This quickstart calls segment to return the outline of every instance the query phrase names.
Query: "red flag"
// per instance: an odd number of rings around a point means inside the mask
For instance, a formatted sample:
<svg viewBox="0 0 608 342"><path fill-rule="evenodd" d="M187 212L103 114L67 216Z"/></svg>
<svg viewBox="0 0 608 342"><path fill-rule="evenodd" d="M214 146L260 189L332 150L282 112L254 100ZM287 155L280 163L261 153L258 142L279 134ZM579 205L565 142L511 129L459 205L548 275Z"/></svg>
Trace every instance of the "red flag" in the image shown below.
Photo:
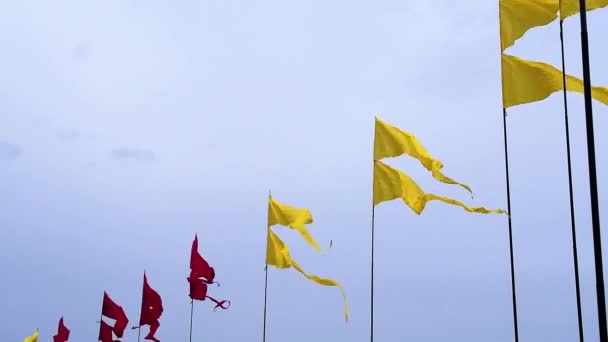
<svg viewBox="0 0 608 342"><path fill-rule="evenodd" d="M216 303L215 308L227 309L230 305L230 302L226 300L220 302L213 298L207 295L208 284L214 284L215 273L214 268L210 266L207 262L198 252L198 239L196 234L192 245L191 252L190 266L191 270L190 275L187 279L190 285L190 299L203 301L208 298ZM227 304L226 308L223 304Z"/></svg>
<svg viewBox="0 0 608 342"><path fill-rule="evenodd" d="M118 340L113 340L113 328L102 320L100 326L98 341L105 342L121 342Z"/></svg>
<svg viewBox="0 0 608 342"><path fill-rule="evenodd" d="M122 307L118 305L109 297L104 290L104 297L102 309L102 315L115 320L115 323L112 329L114 333L118 338L122 338L124 331L127 326L129 322L125 313Z"/></svg>
<svg viewBox="0 0 608 342"><path fill-rule="evenodd" d="M60 318L58 325L58 331L57 335L53 336L53 342L67 342L69 338L70 332L70 331L64 324L63 317Z"/></svg>
<svg viewBox="0 0 608 342"><path fill-rule="evenodd" d="M210 266L204 258L198 253L198 239L196 234L192 246L191 252L190 269L194 272L200 277L204 278L205 283L212 284L215 276L214 268Z"/></svg>
<svg viewBox="0 0 608 342"><path fill-rule="evenodd" d="M150 330L145 339L151 340L157 342L161 342L153 336L160 325L159 319L163 311L162 300L159 294L149 286L146 276L144 272L144 278L142 302L140 321L140 326L145 325L150 325Z"/></svg>

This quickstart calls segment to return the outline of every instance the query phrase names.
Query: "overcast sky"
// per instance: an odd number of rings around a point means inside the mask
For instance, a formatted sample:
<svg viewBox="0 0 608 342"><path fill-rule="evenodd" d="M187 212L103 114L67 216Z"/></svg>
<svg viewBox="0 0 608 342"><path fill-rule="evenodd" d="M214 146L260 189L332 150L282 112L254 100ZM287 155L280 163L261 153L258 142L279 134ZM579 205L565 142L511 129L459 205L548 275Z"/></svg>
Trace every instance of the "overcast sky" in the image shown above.
<svg viewBox="0 0 608 342"><path fill-rule="evenodd" d="M280 202L310 209L316 221L308 228L322 246L333 240L333 250L323 255L314 251L294 232L282 227L273 228L290 246L292 256L306 271L342 282L351 308L351 321L345 325L340 291L312 283L293 270L269 270L267 341L368 341L372 152L374 115L415 134L434 156L444 161L446 175L470 185L476 194L473 202L464 190L437 182L416 162L403 157L386 161L413 176L426 191L455 197L475 205L506 209L500 75L498 1L275 1L156 1L130 0L49 2L25 0L0 2L0 269L0 341L20 341L38 326L42 341L50 340L62 315L74 341L95 340L104 289L125 309L132 325L138 321L144 268L151 286L161 294L165 309L157 336L164 342L187 341L190 312L187 281L190 246L195 233L199 234L200 250L215 269L221 287L211 287L210 295L233 302L229 310L214 312L212 302L195 303L193 341L261 341L264 297L264 265L268 190ZM397 200L376 207L375 337L377 341L513 341L507 222L503 215L473 215L441 203L431 203L420 217ZM513 108L509 112L512 207L521 341L577 341L576 312L568 203L562 94L555 94L545 101ZM576 94L569 97L586 341L598 341L583 98ZM558 22L531 31L507 52L560 66ZM608 85L607 9L589 13L592 83ZM608 107L594 101L601 213L606 213ZM579 20L574 16L565 22L569 73L581 77ZM123 341L136 342L138 332L128 330Z"/></svg>

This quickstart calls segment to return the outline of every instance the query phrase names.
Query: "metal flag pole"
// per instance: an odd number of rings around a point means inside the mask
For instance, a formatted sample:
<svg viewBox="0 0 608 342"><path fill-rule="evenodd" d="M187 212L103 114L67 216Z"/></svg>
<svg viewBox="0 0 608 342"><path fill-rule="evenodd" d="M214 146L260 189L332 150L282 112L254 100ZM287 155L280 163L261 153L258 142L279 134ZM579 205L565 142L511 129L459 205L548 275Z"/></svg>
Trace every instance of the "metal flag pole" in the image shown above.
<svg viewBox="0 0 608 342"><path fill-rule="evenodd" d="M578 257L576 230L573 191L570 138L569 127L568 109L567 92L564 38L563 20L560 17L560 35L561 51L562 73L563 88L564 110L565 132L566 137L567 159L568 180L569 192L569 199L572 237L573 255L575 286L577 306L577 312L579 339L579 342L584 342L584 338L580 289ZM561 0L560 1L560 10L561 8Z"/></svg>
<svg viewBox="0 0 608 342"><path fill-rule="evenodd" d="M267 341L266 340L266 333L267 311L267 299L268 277L268 264L266 264L265 267L265 277L264 296L264 300L263 321L263 342ZM269 227L267 225L267 240L266 251L268 248ZM269 191L269 202L271 195L271 191Z"/></svg>
<svg viewBox="0 0 608 342"><path fill-rule="evenodd" d="M509 242L510 264L511 278L512 300L513 313L514 335L515 342L519 341L518 327L517 310L516 288L515 283L515 272L514 261L513 240L512 228L511 209L510 180L509 174L508 153L507 123L506 121L507 113L506 108L503 108L503 125L505 160L506 182L507 202L508 220Z"/></svg>
<svg viewBox="0 0 608 342"><path fill-rule="evenodd" d="M192 342L192 333L193 317L193 305L194 301L192 298L191 303L191 307L190 324L190 342Z"/></svg>
<svg viewBox="0 0 608 342"><path fill-rule="evenodd" d="M586 0L579 0L581 35L581 46L583 69L584 97L585 102L586 122L588 165L591 205L594 251L596 286L596 292L598 316L598 323L600 342L608 342L608 332L606 318L606 310L601 240L600 220L597 185L597 180L594 137L592 105L589 53L587 25Z"/></svg>

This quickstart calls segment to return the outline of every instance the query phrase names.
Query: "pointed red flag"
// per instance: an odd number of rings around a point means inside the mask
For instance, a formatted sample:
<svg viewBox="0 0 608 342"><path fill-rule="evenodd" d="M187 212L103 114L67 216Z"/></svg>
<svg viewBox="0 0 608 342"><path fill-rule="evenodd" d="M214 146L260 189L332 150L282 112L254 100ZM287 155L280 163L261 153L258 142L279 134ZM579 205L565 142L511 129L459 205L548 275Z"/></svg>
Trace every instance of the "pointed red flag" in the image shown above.
<svg viewBox="0 0 608 342"><path fill-rule="evenodd" d="M125 313L122 307L118 305L109 297L104 290L104 297L102 309L102 315L115 320L115 323L112 329L114 333L118 338L122 338L124 331L127 326L129 322Z"/></svg>
<svg viewBox="0 0 608 342"><path fill-rule="evenodd" d="M121 342L118 340L113 340L113 328L102 320L100 326L98 341L105 342Z"/></svg>
<svg viewBox="0 0 608 342"><path fill-rule="evenodd" d="M53 336L53 342L67 342L69 338L70 332L70 331L64 324L63 317L60 318L58 325L58 331L57 335Z"/></svg>
<svg viewBox="0 0 608 342"><path fill-rule="evenodd" d="M208 284L214 284L215 273L214 268L210 266L207 262L198 252L198 238L196 234L192 244L191 253L190 266L191 270L190 275L187 279L190 285L190 291L189 295L192 300L198 300L203 301L207 298L216 303L215 309L219 308L226 309L230 306L230 302L226 300L219 301L207 295Z"/></svg>
<svg viewBox="0 0 608 342"><path fill-rule="evenodd" d="M195 238L192 245L191 252L190 268L194 272L200 277L204 277L204 282L208 284L212 284L215 276L214 268L209 265L205 259L199 254L198 249L198 238L196 233Z"/></svg>
<svg viewBox="0 0 608 342"><path fill-rule="evenodd" d="M149 286L146 276L144 272L144 279L140 322L140 326L145 325L150 325L150 330L145 339L151 340L157 342L161 342L154 337L155 333L160 326L159 319L163 311L162 300L159 294Z"/></svg>

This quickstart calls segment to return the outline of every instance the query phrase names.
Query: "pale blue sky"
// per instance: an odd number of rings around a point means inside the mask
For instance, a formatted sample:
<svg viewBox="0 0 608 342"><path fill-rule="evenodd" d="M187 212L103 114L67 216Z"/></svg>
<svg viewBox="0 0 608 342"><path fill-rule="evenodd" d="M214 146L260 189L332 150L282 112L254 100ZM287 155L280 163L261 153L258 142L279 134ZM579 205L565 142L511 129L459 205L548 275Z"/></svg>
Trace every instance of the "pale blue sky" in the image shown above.
<svg viewBox="0 0 608 342"><path fill-rule="evenodd" d="M432 154L444 162L447 175L471 185L477 197L472 202L463 190L437 183L417 163L404 157L387 161L412 175L424 189L494 208L506 208L503 147L497 1L228 1L50 1L0 1L0 230L0 341L20 341L38 327L43 341L50 339L62 314L75 342L95 339L104 289L126 310L132 324L138 320L144 267L151 285L163 296L165 310L157 336L164 342L187 341L190 309L187 284L189 249L195 232L199 233L201 251L215 268L221 288L212 288L211 295L232 300L231 309L214 313L210 302L196 303L194 341L261 341L262 327L266 211L268 190L280 201L312 210L315 220L310 232L325 246L331 238L335 246L330 254L317 254L293 232L279 226L274 229L290 246L293 256L307 271L339 280L345 287L351 309L351 321L345 325L339 290L315 285L292 270L269 270L268 341L367 341L369 337L369 266L372 152L374 114L417 135ZM376 341L512 341L507 222L502 215L475 215L435 202L419 217L397 201L376 208ZM546 101L510 109L509 122L513 212L521 340L575 341L577 337L567 187L562 96L558 93ZM582 95L569 95L586 341L597 341L597 328ZM531 31L508 52L560 66L558 22ZM608 27L608 9L589 13L592 83L608 85L605 38ZM608 108L594 101L601 213L606 213L606 192ZM566 22L569 72L581 76L579 21L575 16ZM123 341L137 341L137 333L129 330Z"/></svg>

